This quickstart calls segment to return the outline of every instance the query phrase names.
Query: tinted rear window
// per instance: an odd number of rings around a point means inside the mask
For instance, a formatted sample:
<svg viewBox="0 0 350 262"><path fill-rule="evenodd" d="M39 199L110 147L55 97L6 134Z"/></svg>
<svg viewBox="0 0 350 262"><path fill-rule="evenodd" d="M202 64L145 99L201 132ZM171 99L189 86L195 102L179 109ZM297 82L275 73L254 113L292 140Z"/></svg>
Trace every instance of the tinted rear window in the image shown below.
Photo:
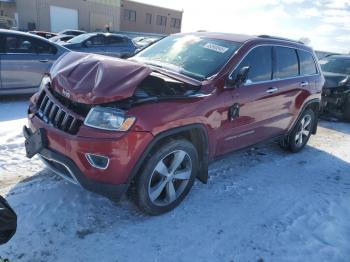
<svg viewBox="0 0 350 262"><path fill-rule="evenodd" d="M250 67L248 75L246 82L247 84L256 82L265 81L271 80L272 74L272 47L267 46L258 47L253 49L243 60L240 64L235 73L237 75L241 68L248 66Z"/></svg>
<svg viewBox="0 0 350 262"><path fill-rule="evenodd" d="M317 74L317 68L315 62L311 53L306 51L298 50L298 54L300 63L300 74L303 75L310 75Z"/></svg>
<svg viewBox="0 0 350 262"><path fill-rule="evenodd" d="M6 36L5 45L5 49L6 53L34 53L35 51L35 41L31 38L26 37L22 36Z"/></svg>
<svg viewBox="0 0 350 262"><path fill-rule="evenodd" d="M37 53L42 54L56 54L58 49L49 43L43 41L39 41L39 39L36 44L36 45L35 49Z"/></svg>
<svg viewBox="0 0 350 262"><path fill-rule="evenodd" d="M292 77L295 77L299 75L299 70L297 54L295 49L284 47L275 47L276 53L276 67L274 73L274 79L280 79Z"/></svg>
<svg viewBox="0 0 350 262"><path fill-rule="evenodd" d="M118 45L127 43L127 39L122 37L114 36L110 36L108 37L107 38L107 43L110 45Z"/></svg>

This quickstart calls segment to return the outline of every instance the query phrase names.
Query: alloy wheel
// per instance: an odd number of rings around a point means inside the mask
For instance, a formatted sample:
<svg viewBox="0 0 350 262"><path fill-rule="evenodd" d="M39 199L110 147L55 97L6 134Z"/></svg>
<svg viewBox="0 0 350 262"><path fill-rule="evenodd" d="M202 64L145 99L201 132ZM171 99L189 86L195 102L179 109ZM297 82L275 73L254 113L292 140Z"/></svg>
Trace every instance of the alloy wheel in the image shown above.
<svg viewBox="0 0 350 262"><path fill-rule="evenodd" d="M190 180L192 172L192 161L189 155L185 151L181 150L177 150L170 153L160 160L155 167L149 181L148 190L148 194L149 198L154 205L162 206L169 205L181 196Z"/></svg>
<svg viewBox="0 0 350 262"><path fill-rule="evenodd" d="M305 115L302 119L299 126L298 130L296 133L295 137L295 141L297 146L300 147L302 146L309 136L311 131L311 127L312 117L309 115Z"/></svg>

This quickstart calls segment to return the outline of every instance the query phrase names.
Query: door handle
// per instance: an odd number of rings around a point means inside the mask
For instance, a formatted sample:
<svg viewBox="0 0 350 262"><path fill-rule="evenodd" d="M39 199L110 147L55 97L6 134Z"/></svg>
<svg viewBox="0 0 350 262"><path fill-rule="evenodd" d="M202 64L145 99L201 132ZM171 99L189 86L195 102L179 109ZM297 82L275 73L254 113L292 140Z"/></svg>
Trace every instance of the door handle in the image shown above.
<svg viewBox="0 0 350 262"><path fill-rule="evenodd" d="M305 81L301 82L300 86L302 87L306 87L309 86L309 82Z"/></svg>
<svg viewBox="0 0 350 262"><path fill-rule="evenodd" d="M42 59L44 60L39 60L39 62L44 63L46 63L50 61L47 59Z"/></svg>
<svg viewBox="0 0 350 262"><path fill-rule="evenodd" d="M276 93L279 89L276 87L272 87L268 89L267 88L266 93L273 94L271 93Z"/></svg>

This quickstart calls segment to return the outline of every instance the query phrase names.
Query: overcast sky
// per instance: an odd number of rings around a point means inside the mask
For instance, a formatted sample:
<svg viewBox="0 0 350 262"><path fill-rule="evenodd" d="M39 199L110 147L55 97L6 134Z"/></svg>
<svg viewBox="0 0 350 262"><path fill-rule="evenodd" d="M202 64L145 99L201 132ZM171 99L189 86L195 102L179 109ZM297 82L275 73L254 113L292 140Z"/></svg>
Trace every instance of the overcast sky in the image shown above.
<svg viewBox="0 0 350 262"><path fill-rule="evenodd" d="M311 46L318 50L349 53L350 49L350 0L237 0L216 0L212 1L194 0L139 0L137 1L178 9L184 9L182 32L187 32L200 30L250 34L267 34L298 39L302 37L308 37L311 41Z"/></svg>

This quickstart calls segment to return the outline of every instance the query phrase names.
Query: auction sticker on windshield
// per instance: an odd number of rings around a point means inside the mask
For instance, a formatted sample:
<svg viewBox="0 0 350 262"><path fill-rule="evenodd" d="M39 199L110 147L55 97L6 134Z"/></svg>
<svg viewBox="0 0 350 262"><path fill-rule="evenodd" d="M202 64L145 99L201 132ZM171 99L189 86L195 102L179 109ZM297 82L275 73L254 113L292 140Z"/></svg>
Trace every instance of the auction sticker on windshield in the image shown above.
<svg viewBox="0 0 350 262"><path fill-rule="evenodd" d="M224 53L230 48L228 48L218 45L212 43L208 43L203 46L203 47L220 53Z"/></svg>

